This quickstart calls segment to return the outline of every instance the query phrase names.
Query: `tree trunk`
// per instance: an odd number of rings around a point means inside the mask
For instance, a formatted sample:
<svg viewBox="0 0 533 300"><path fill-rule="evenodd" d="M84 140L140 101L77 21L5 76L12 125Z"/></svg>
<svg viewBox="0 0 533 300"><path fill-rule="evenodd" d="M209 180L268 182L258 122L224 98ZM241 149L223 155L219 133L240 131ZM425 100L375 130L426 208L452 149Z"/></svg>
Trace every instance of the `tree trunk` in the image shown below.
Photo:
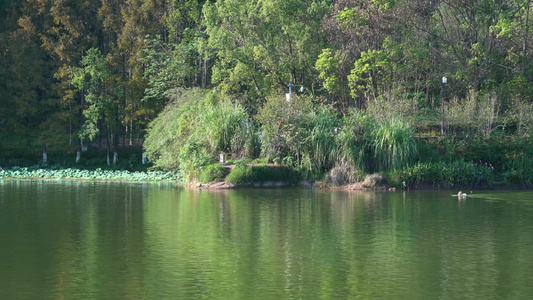
<svg viewBox="0 0 533 300"><path fill-rule="evenodd" d="M108 129L108 133L106 134L107 144L106 142L107 154L107 164L109 167L110 163L110 152L111 148L110 150L111 144L110 137L109 126Z"/></svg>
<svg viewBox="0 0 533 300"><path fill-rule="evenodd" d="M42 165L45 166L47 165L47 155L46 146L43 146L42 154L43 156L42 161Z"/></svg>

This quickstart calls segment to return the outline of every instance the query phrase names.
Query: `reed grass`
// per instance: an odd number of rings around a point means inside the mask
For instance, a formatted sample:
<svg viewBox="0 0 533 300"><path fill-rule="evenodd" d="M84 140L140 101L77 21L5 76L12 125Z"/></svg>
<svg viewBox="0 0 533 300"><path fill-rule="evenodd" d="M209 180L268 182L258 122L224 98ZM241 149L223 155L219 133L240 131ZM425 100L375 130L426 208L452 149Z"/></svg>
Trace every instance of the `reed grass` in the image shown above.
<svg viewBox="0 0 533 300"><path fill-rule="evenodd" d="M419 163L413 166L405 168L401 170L394 170L389 173L388 178L391 185L402 188L419 188L425 186L429 186L449 188L454 187L489 187L495 184L496 178L493 168L487 164L461 161L455 161L447 162L439 161L441 162Z"/></svg>
<svg viewBox="0 0 533 300"><path fill-rule="evenodd" d="M375 161L375 167L379 170L383 170L387 171L395 169L401 169L410 165L414 160L418 152L417 148L410 125L397 119L392 119L389 121L385 121L378 124L372 134L372 141L373 153Z"/></svg>

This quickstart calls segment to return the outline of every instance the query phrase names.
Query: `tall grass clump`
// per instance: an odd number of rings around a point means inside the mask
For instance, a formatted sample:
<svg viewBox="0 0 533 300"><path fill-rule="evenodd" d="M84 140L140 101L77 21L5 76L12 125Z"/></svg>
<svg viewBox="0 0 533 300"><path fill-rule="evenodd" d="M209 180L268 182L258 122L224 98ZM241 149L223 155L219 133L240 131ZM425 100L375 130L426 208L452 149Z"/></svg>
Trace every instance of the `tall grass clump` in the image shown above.
<svg viewBox="0 0 533 300"><path fill-rule="evenodd" d="M497 96L493 93L482 95L478 92L470 90L467 96L463 99L455 98L445 105L445 114L444 119L446 123L446 131L463 134L484 136L487 139L498 126L498 120L500 109L500 102Z"/></svg>
<svg viewBox="0 0 533 300"><path fill-rule="evenodd" d="M332 111L330 107L324 106L319 106L314 110L309 112L305 117L306 121L301 128L305 135L299 151L301 154L301 167L310 175L315 172L320 172L332 168L335 160L335 151L337 148L335 137L335 128L337 124L336 116Z"/></svg>
<svg viewBox="0 0 533 300"><path fill-rule="evenodd" d="M371 137L369 133L373 132L376 124L375 119L361 110L351 109L343 118L341 122L341 127L337 129L336 142L337 146L335 150L335 158L336 164L348 164L358 169L363 171L367 169L366 165L369 159L369 148L371 144Z"/></svg>
<svg viewBox="0 0 533 300"><path fill-rule="evenodd" d="M327 174L326 180L334 185L341 185L354 183L363 180L365 176L367 168L366 164L369 160L369 134L373 129L375 125L375 119L362 111L361 110L351 109L341 120L338 128L336 128L335 143L335 148L332 155L332 159L334 163L333 167Z"/></svg>
<svg viewBox="0 0 533 300"><path fill-rule="evenodd" d="M409 124L398 119L393 118L391 120L378 123L372 134L371 139L375 168L378 170L386 170L401 169L410 165L414 160L418 152L412 129Z"/></svg>
<svg viewBox="0 0 533 300"><path fill-rule="evenodd" d="M195 133L196 138L205 142L208 147L209 152L214 153L224 152L240 156L252 156L256 152L254 148L256 144L254 140L254 128L243 107L239 104L234 104L227 100L221 100L215 104L206 104L201 107L201 112L198 116L197 123L199 124ZM232 142L236 140L240 142Z"/></svg>
<svg viewBox="0 0 533 300"><path fill-rule="evenodd" d="M218 156L221 152L235 156L247 156L251 157L258 152L257 132L242 105L232 103L229 99L218 99L205 94L199 99L197 93L181 92L179 97L187 97L191 95L197 97L193 99L176 99L170 102L162 113L150 124L144 147L148 158L154 163L154 167L160 169L174 170L178 169L183 172L189 181L199 177L201 167L216 161Z"/></svg>
<svg viewBox="0 0 533 300"><path fill-rule="evenodd" d="M338 124L337 116L332 104L321 97L309 97L294 97L291 103L287 103L282 97L273 97L268 99L257 115L257 119L261 125L261 154L270 161L300 168L311 177L317 176L334 166L336 146L335 128Z"/></svg>

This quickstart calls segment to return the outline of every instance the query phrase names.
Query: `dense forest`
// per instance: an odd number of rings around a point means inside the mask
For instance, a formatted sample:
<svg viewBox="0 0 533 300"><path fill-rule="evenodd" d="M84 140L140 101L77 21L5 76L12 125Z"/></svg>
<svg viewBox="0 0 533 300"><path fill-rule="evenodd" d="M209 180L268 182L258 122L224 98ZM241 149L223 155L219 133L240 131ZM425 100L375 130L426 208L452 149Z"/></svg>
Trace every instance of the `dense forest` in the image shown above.
<svg viewBox="0 0 533 300"><path fill-rule="evenodd" d="M198 176L195 170L210 163L221 152L248 158L266 157L267 161L297 167L314 176L340 167L348 181L356 180L353 174L387 170L403 170L417 161L467 163L474 168L479 164L495 163L499 172L514 172L518 156L531 174L531 156L527 151L533 119L533 57L530 13L533 3L529 0L341 0L337 1L263 0L226 0L212 1L178 0L2 0L0 8L0 135L3 147L15 137L23 139L28 149L74 152L86 146L115 151L122 148L143 146L155 167L188 170L190 176ZM295 85L290 102L285 101L289 83Z"/></svg>

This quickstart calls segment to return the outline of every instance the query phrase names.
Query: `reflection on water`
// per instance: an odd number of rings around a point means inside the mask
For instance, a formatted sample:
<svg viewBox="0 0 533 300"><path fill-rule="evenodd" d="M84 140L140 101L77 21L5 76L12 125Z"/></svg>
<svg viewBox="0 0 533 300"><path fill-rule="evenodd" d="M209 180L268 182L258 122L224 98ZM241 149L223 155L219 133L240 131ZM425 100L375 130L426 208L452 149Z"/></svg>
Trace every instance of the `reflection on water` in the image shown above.
<svg viewBox="0 0 533 300"><path fill-rule="evenodd" d="M461 202L448 191L370 193L297 189L216 191L191 190L166 184L39 181L1 181L0 190L0 299L24 298L233 299L463 299L525 299L533 296L533 260L528 258L533 249L533 192L474 192Z"/></svg>

